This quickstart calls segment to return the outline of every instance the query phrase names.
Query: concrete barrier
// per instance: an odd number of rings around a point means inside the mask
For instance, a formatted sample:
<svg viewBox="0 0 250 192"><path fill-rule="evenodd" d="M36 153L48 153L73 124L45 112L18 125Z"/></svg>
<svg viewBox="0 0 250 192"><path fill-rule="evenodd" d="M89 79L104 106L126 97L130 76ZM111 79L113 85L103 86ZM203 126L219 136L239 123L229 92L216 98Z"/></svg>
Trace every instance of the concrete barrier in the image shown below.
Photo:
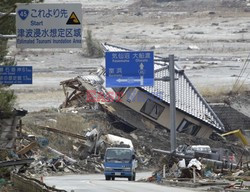
<svg viewBox="0 0 250 192"><path fill-rule="evenodd" d="M29 178L25 176L20 174L16 174L12 173L11 175L11 179L15 187L19 189L22 192L66 192L65 190L61 190L47 186L47 185L40 181L32 178Z"/></svg>

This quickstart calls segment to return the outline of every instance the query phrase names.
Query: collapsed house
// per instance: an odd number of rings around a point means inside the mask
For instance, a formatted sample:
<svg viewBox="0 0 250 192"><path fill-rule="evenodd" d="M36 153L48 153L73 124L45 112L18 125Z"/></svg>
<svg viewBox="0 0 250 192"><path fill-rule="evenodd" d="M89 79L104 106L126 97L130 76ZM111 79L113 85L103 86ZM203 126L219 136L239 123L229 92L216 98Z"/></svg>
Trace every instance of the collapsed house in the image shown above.
<svg viewBox="0 0 250 192"><path fill-rule="evenodd" d="M76 106L86 106L91 105L96 107L96 103L100 104L105 111L124 124L127 131L139 128L140 129L154 129L155 127L159 127L170 130L170 94L169 89L170 83L167 81L155 81L154 86L140 87L133 87L109 88L105 87L105 65L102 65L95 73L87 76L81 76L61 82L66 98L63 107ZM199 93L181 68L175 65L175 77L178 79L175 81L176 91L176 123L178 132L184 133L205 138L208 138L214 131L219 132L224 132L225 130L224 126L212 109L205 100ZM155 78L163 78L169 75L169 64L163 60L163 58L155 56L154 60L154 74ZM106 44L102 44L105 52L113 51L111 52L132 51L127 49L104 43ZM74 89L69 95L68 88Z"/></svg>

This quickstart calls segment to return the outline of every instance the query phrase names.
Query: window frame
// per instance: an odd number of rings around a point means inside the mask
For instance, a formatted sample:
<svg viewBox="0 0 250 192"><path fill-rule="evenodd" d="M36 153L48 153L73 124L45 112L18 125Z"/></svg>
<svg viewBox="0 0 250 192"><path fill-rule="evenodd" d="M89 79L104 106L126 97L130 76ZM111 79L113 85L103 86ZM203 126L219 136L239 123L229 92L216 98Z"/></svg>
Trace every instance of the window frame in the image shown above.
<svg viewBox="0 0 250 192"><path fill-rule="evenodd" d="M192 122L187 120L187 119L184 118L181 122L177 128L177 130L179 133L185 133L190 135L195 136L197 135L201 128L201 126L197 125L196 124ZM191 125L193 125L192 129L196 129L197 130L192 130L192 131L191 133L183 132L182 132L183 128L185 131L185 128L187 128Z"/></svg>
<svg viewBox="0 0 250 192"><path fill-rule="evenodd" d="M163 112L165 108L165 107L151 99L147 99L140 110L140 112L141 112L146 115L156 120L158 120L161 115ZM149 113L147 113L145 112L146 106L148 102L152 102L153 104L153 106ZM158 111L159 111L160 114L155 117L151 115L155 108L155 107L159 107Z"/></svg>

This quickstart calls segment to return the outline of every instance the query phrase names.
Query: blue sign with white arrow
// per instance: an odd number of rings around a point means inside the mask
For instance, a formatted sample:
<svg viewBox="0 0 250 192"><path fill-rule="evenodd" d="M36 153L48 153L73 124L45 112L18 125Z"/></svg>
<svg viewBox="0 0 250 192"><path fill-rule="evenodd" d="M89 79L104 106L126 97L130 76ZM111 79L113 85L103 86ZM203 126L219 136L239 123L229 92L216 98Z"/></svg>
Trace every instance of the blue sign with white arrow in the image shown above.
<svg viewBox="0 0 250 192"><path fill-rule="evenodd" d="M135 51L131 52L106 52L105 58L106 62L106 87L131 87L154 86L154 53L151 51Z"/></svg>

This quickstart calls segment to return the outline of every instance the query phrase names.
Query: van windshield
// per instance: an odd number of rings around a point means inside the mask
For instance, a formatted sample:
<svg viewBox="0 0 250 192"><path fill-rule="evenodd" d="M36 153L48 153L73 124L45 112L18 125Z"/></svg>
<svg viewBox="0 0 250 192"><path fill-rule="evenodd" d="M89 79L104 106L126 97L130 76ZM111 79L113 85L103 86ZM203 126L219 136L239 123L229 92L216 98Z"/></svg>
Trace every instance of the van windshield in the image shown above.
<svg viewBox="0 0 250 192"><path fill-rule="evenodd" d="M107 161L117 160L120 161L130 161L132 158L132 151L129 149L107 149L106 154L105 156Z"/></svg>

